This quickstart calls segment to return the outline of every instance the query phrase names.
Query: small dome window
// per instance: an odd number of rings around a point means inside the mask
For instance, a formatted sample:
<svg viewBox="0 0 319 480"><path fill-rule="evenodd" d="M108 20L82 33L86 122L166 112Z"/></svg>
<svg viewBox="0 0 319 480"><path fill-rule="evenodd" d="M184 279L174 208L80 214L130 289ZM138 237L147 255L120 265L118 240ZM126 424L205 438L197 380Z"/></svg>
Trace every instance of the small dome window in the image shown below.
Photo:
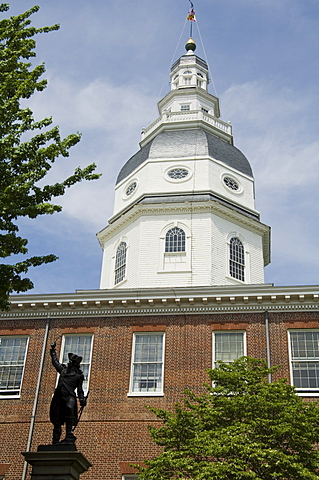
<svg viewBox="0 0 319 480"><path fill-rule="evenodd" d="M184 168L174 168L170 170L169 170L167 174L171 179L178 180L186 178L189 174L188 170Z"/></svg>
<svg viewBox="0 0 319 480"><path fill-rule="evenodd" d="M125 192L126 196L128 196L132 194L136 188L137 186L137 182L132 182L127 188Z"/></svg>
<svg viewBox="0 0 319 480"><path fill-rule="evenodd" d="M226 186L232 190L236 191L239 190L239 185L237 181L231 177L227 176L225 176L223 180Z"/></svg>

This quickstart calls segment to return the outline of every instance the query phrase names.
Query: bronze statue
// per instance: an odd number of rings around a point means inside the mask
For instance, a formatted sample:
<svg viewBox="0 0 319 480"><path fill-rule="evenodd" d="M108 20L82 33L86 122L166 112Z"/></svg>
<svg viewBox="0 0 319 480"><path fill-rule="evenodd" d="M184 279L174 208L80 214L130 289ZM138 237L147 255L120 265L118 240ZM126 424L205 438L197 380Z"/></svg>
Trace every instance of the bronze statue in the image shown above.
<svg viewBox="0 0 319 480"><path fill-rule="evenodd" d="M77 400L75 390L77 390L77 394L79 399L82 411L87 402L83 391L83 383L84 377L80 365L82 357L72 353L68 353L69 362L65 365L60 363L57 357L56 350L56 341L51 346L50 353L53 365L60 374L57 386L52 399L50 409L50 420L53 425L53 435L52 444L58 444L62 433L62 425L66 424L66 438L59 443L74 443L76 439L73 431L78 422L78 415Z"/></svg>

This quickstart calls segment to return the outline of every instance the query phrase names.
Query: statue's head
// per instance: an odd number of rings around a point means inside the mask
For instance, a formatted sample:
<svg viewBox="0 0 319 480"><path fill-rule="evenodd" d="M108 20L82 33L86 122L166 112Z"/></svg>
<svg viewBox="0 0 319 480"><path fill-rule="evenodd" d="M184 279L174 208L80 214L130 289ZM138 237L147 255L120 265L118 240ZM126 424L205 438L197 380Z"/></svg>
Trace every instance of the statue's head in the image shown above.
<svg viewBox="0 0 319 480"><path fill-rule="evenodd" d="M68 353L69 363L77 367L79 367L80 364L82 360L82 357L72 353Z"/></svg>

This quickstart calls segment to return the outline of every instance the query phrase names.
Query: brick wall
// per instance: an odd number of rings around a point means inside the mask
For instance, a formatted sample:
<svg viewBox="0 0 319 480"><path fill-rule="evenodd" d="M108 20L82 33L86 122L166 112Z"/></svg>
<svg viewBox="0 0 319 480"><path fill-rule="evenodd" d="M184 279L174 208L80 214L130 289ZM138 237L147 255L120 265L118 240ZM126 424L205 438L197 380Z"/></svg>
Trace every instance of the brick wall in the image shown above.
<svg viewBox="0 0 319 480"><path fill-rule="evenodd" d="M121 479L121 465L139 462L160 452L149 438L147 426L157 422L153 414L144 407L148 405L171 410L174 403L180 399L185 388L190 388L199 392L203 391L202 383L208 380L206 371L212 365L212 330L245 330L247 335L247 355L266 359L265 317L263 313L223 313L225 314L132 316L96 318L57 318L51 319L31 449L36 451L37 445L51 442L52 427L48 420L48 411L57 376L48 353L50 343L56 340L60 348L62 334L94 333L89 401L77 430L77 447L93 463L93 467L82 477L94 480ZM30 336L21 395L19 399L0 399L0 425L1 443L0 464L11 464L6 474L6 480L15 480L22 477L23 458L20 452L25 451L28 437L46 322L41 319L0 321L0 335L11 335L22 334ZM130 375L132 340L133 333L141 331L164 331L166 336L165 351L164 395L155 397L128 396ZM282 365L277 376L289 377L287 330L293 328L319 328L319 312L301 312L297 313L269 313L271 355L272 365Z"/></svg>

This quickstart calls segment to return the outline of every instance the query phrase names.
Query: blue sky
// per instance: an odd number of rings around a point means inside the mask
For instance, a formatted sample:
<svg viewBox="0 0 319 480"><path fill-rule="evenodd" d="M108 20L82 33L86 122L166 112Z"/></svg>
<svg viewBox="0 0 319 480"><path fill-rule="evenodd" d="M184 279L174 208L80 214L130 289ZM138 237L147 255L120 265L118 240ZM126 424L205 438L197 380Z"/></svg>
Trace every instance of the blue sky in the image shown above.
<svg viewBox="0 0 319 480"><path fill-rule="evenodd" d="M76 184L59 202L64 206L63 213L20 222L21 234L29 239L29 254L54 253L60 257L56 263L29 270L37 293L72 292L78 289L98 289L102 254L95 234L104 227L112 214L114 185L118 171L128 158L138 150L141 130L157 117L156 103L169 91L169 70L172 62L184 53L184 45L189 35L189 25L185 21L190 4L188 0L112 0L54 0L39 0L40 11L32 17L35 27L60 23L60 31L37 36L37 62L45 62L48 87L44 92L33 96L29 103L37 119L52 115L64 135L77 131L82 132L82 141L71 150L70 159L58 161L50 173L50 181L61 180L78 166L95 162L103 176L99 181ZM216 90L210 84L210 92L220 98L222 119L233 123L234 144L250 159L256 182L256 206L261 214L261 221L272 227L272 262L265 270L266 282L277 285L318 284L319 260L317 242L319 235L318 216L319 192L319 0L198 0L194 2L198 22L193 33L198 47L196 53L208 62ZM11 0L9 15L21 13L36 3L29 0Z"/></svg>

